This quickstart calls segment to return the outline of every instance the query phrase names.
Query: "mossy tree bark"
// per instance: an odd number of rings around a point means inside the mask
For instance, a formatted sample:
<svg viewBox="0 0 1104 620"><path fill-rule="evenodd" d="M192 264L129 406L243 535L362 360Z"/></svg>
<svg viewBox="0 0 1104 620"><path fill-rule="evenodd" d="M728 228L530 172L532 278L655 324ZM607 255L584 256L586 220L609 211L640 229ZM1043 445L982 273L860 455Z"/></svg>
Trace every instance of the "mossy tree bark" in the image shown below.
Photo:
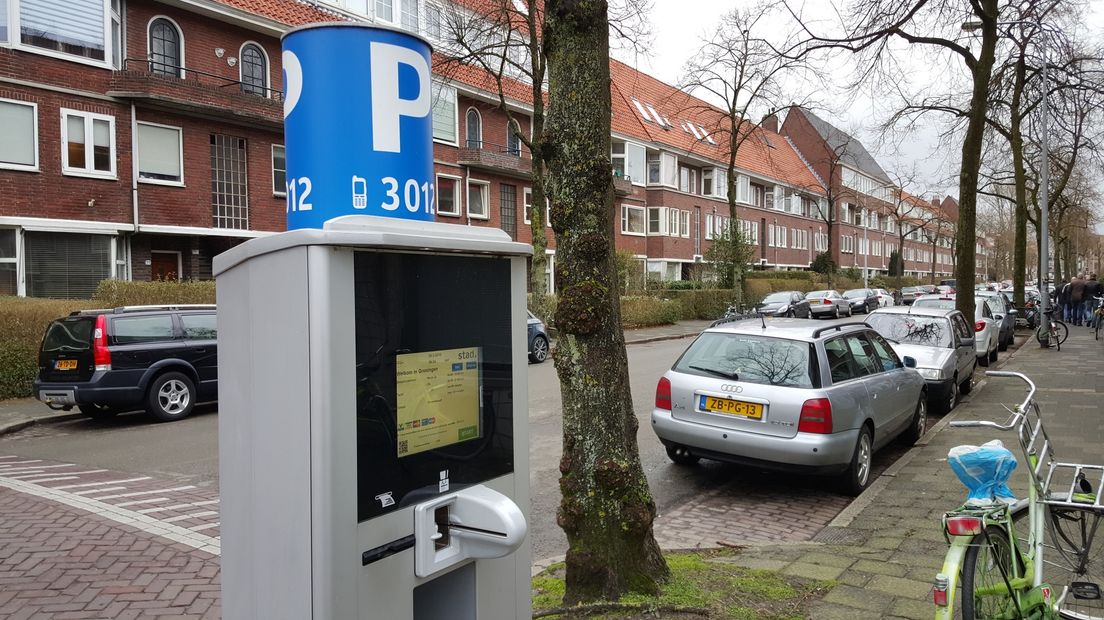
<svg viewBox="0 0 1104 620"><path fill-rule="evenodd" d="M544 45L550 75L546 131L553 230L557 241L556 278L560 294L554 321L561 335L553 357L561 384L563 415L563 456L560 464L562 501L557 520L567 535L569 548L566 559L566 604L616 598L627 592L655 593L669 573L651 530L656 511L640 461L636 437L638 423L633 411L617 290L613 232L614 195L610 157L611 108L610 97L608 6L606 0L547 0Z"/></svg>

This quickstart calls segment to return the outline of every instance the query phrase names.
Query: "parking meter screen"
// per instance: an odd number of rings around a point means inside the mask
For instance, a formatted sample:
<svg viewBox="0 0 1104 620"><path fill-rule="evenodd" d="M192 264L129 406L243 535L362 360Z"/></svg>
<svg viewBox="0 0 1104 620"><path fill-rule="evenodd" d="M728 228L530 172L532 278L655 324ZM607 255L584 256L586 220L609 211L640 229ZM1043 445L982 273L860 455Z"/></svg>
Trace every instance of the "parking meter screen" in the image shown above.
<svg viewBox="0 0 1104 620"><path fill-rule="evenodd" d="M513 468L513 411L509 260L498 258L362 251L354 255L358 511L359 522L512 472Z"/></svg>
<svg viewBox="0 0 1104 620"><path fill-rule="evenodd" d="M397 355L396 384L397 419L397 456L402 457L480 437L480 390L479 367L480 349L476 347Z"/></svg>

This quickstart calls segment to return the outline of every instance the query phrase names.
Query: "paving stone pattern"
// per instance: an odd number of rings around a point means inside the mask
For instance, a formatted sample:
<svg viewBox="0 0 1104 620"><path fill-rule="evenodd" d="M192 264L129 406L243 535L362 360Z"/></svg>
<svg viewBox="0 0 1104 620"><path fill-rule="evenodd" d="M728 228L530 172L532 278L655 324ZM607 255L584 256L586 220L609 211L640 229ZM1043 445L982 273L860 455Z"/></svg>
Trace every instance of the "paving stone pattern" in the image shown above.
<svg viewBox="0 0 1104 620"><path fill-rule="evenodd" d="M0 486L0 617L10 620L125 619L162 617L183 618L219 618L219 564L215 555L147 533L141 529Z"/></svg>

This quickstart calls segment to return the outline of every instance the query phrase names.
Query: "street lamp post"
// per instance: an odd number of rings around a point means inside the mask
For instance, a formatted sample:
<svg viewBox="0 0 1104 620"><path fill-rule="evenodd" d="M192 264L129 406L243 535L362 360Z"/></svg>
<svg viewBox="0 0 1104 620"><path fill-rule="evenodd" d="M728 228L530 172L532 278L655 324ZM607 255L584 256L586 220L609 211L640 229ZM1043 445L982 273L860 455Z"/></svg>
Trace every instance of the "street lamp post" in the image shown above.
<svg viewBox="0 0 1104 620"><path fill-rule="evenodd" d="M864 289L869 287L868 278L869 271L868 268L869 246L868 232L869 226L869 219L870 215L868 211L866 220L863 227L864 235L863 253L864 257L863 284Z"/></svg>

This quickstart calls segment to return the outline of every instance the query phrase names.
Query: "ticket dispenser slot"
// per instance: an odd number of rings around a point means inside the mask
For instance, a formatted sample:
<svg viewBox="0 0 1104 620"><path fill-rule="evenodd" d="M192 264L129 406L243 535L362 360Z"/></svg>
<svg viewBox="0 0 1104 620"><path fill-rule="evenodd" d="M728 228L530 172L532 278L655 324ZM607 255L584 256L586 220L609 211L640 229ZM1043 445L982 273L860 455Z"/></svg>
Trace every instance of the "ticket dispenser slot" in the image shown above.
<svg viewBox="0 0 1104 620"><path fill-rule="evenodd" d="M527 526L521 509L508 497L483 485L476 485L456 493L438 498L415 506L415 574L419 577L429 577L462 562L473 559L492 559L506 556L518 549L525 538Z"/></svg>

